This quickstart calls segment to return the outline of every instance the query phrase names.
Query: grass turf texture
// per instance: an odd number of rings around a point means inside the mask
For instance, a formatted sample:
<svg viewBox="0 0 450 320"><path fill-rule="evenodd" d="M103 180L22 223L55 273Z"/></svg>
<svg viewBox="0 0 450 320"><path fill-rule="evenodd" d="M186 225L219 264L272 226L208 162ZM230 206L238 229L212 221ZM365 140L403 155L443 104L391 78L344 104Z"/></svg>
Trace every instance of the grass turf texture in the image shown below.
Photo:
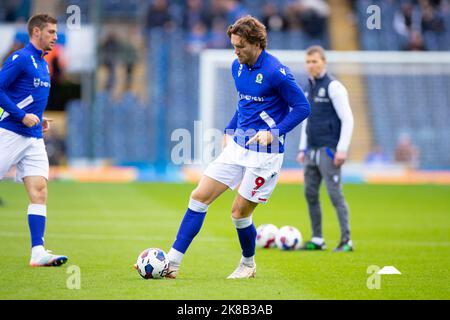
<svg viewBox="0 0 450 320"><path fill-rule="evenodd" d="M230 218L230 208L235 194L229 190L210 207L203 228L188 250L178 279L143 280L132 267L139 253L147 247L159 247L168 252L183 216L193 184L85 184L54 182L49 183L49 196L46 247L69 257L68 264L58 268L32 268L28 266L30 243L26 216L27 200L23 185L3 181L0 185L0 194L6 205L0 208L0 299L450 299L450 186L392 186L346 185L344 189L351 211L351 224L356 252L349 253L331 253L339 238L339 229L336 216L323 187L321 191L324 233L329 248L324 252L283 252L276 249L257 249L257 278L245 280L225 280L240 260L240 249L236 233ZM255 225L272 223L278 226L293 225L300 229L305 240L310 237L310 225L302 186L279 185L267 205L259 205L254 216ZM371 265L394 265L403 275L382 275L380 290L367 288L367 268ZM68 290L66 284L70 265L79 265L81 272L81 290Z"/></svg>

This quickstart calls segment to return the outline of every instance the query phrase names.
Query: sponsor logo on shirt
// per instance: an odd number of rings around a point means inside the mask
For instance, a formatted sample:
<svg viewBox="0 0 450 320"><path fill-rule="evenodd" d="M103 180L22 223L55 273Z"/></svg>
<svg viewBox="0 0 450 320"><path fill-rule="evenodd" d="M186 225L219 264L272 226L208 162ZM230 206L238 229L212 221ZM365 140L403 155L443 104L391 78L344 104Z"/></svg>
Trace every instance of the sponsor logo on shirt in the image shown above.
<svg viewBox="0 0 450 320"><path fill-rule="evenodd" d="M239 99L241 100L252 101L259 102L263 102L265 100L264 97L260 97L256 96L247 95L240 93L239 94Z"/></svg>
<svg viewBox="0 0 450 320"><path fill-rule="evenodd" d="M39 78L34 78L34 87L36 88L40 86L42 87L46 87L46 88L50 87L50 83L46 81L43 81Z"/></svg>
<svg viewBox="0 0 450 320"><path fill-rule="evenodd" d="M314 102L318 103L325 102L327 103L330 102L330 99L328 98L314 97Z"/></svg>

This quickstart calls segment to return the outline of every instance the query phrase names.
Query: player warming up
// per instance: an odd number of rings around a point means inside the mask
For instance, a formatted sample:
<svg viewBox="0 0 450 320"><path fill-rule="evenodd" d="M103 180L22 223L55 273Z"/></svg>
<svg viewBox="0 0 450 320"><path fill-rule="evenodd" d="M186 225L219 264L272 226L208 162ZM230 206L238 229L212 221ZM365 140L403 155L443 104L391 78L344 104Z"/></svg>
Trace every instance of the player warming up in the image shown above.
<svg viewBox="0 0 450 320"><path fill-rule="evenodd" d="M15 52L8 58L0 72L0 179L2 179L12 166L16 165L16 181L24 183L30 202L28 209L28 221L31 238L31 254L30 265L35 267L40 266L58 266L63 264L69 259L65 256L52 254L44 248L44 237L46 220L47 182L49 170L49 164L42 134L50 128L50 120L42 117L46 106L50 90L50 76L47 62L43 59L46 53L52 49L57 39L57 20L45 14L39 14L30 18L27 25L30 41L28 45L22 49Z"/></svg>
<svg viewBox="0 0 450 320"><path fill-rule="evenodd" d="M197 187L191 194L188 207L172 247L168 253L170 266L167 277L176 278L183 257L192 241L201 229L209 205L229 188L233 189L240 186L232 207L232 221L236 228L238 237L242 250L242 257L237 268L228 278L233 279L254 277L256 272L255 251L256 230L252 220L252 214L258 203L266 203L275 187L283 160L285 135L309 116L310 106L302 91L288 68L281 63L277 58L266 52L267 38L265 26L254 17L244 16L228 27L227 33L231 40L237 58L232 64L232 73L239 99L236 112L225 130L223 149L219 157L208 166Z"/></svg>

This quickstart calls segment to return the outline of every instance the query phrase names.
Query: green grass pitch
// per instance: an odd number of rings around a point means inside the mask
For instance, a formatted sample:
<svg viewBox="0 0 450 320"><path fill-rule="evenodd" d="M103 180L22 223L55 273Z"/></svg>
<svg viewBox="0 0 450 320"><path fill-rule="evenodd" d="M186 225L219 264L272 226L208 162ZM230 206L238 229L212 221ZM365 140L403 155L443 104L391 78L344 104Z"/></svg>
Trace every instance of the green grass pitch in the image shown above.
<svg viewBox="0 0 450 320"><path fill-rule="evenodd" d="M147 247L159 247L167 252L172 243L185 210L190 192L194 186L187 184L84 184L52 181L49 185L49 198L46 237L46 248L69 256L68 264L58 268L32 268L28 266L30 241L28 231L26 211L28 203L23 185L3 181L0 185L0 195L6 204L0 208L0 299L263 299L450 299L450 186L396 186L346 185L344 191L351 210L351 224L355 251L351 253L331 253L339 238L337 218L323 187L321 192L324 230L328 248L325 252L283 252L276 249L256 249L257 278L242 280L225 280L240 260L240 249L236 233L230 218L230 208L235 193L228 191L210 207L203 228L187 252L178 279L143 280L132 267L139 253ZM268 204L259 206L254 215L255 224L272 223L278 226L293 225L300 229L305 239L310 237L310 225L302 185L279 185ZM403 274L381 276L381 288L367 289L368 269L369 265L394 266ZM70 267L75 265L80 268L81 289L67 289Z"/></svg>

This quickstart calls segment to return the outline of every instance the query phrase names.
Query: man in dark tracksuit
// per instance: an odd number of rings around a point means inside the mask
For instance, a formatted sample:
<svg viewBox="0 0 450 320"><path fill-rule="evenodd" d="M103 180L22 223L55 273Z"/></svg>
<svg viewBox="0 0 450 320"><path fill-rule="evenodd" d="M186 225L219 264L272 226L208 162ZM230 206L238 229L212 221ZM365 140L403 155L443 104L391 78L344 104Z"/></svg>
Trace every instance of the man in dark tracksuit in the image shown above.
<svg viewBox="0 0 450 320"><path fill-rule="evenodd" d="M349 104L347 91L341 83L329 75L326 70L326 61L324 49L319 46L309 47L306 53L306 65L310 77L308 87L304 89L311 106L311 113L309 117L303 124L299 152L297 159L304 167L305 196L307 201L312 227L312 239L306 242L303 249L308 250L322 250L326 248L325 241L322 234L322 215L319 197L319 191L322 178L325 182L328 194L337 213L341 231L341 241L333 251L353 251L353 245L350 237L349 216L349 210L342 191L341 168L347 157L347 152L350 142L353 129L353 116Z"/></svg>

